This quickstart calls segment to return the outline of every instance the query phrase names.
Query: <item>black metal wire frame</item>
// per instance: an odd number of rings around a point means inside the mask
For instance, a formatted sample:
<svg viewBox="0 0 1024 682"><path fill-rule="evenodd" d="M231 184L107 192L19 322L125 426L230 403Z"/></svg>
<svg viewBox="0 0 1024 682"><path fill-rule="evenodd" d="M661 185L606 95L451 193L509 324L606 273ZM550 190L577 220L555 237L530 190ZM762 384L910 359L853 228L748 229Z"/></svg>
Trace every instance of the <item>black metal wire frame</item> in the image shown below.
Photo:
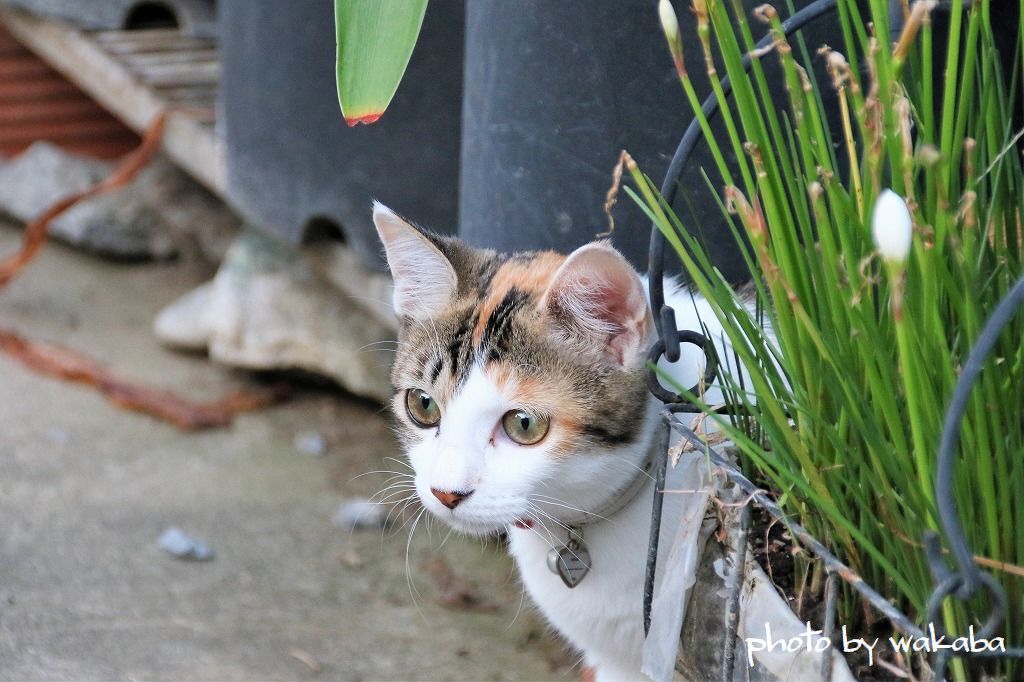
<svg viewBox="0 0 1024 682"><path fill-rule="evenodd" d="M698 332L677 330L674 310L664 300L664 256L666 241L657 226L653 225L649 248L649 293L658 339L647 356L652 366L647 378L651 392L666 405L660 437L663 453L655 467L655 487L643 603L644 629L648 633L655 577L670 435L673 429L693 444L707 451L713 462L724 471L728 478L774 519L784 524L801 545L823 562L829 577L826 604L826 628L835 628L835 575L840 577L905 635L923 637L925 632L798 524L788 518L775 502L743 475L728 459L709 447L693 432L675 418L676 413L700 411L684 398L663 388L653 367L663 357L671 364L680 358L680 343L690 343L702 348L706 359L705 383L712 382L718 369L713 343ZM953 493L953 475L960 429L971 391L1003 328L1024 304L1024 280L1023 276L994 311L973 347L949 405L939 447L935 495L941 526L957 567L952 571L944 558L938 534L931 533L925 537L925 548L937 584L925 610L928 622L938 623L942 604L947 598L970 599L981 587L989 592L992 609L978 637L992 638L1002 624L1008 605L1005 591L994 577L982 571L975 562L958 516ZM675 199L679 178L703 133L696 117L688 126L674 154L661 187L662 195L670 206ZM787 37L836 9L837 0L816 0L781 23ZM1000 652L953 652L956 656L1024 657L1024 646ZM720 104L713 93L702 104L703 115L709 120L716 116ZM942 680L950 653L944 649L933 659L937 679ZM759 59L773 39L770 34L760 40L754 53ZM739 614L736 608L729 615L726 631L735 633ZM721 678L731 680L733 661L725 657ZM903 17L897 2L893 6L892 25L898 29ZM725 97L731 93L731 82L727 76L720 81ZM748 71L754 59L748 54L743 57L742 66ZM823 673L830 673L831 657L825 656ZM964 9L974 3L964 1Z"/></svg>

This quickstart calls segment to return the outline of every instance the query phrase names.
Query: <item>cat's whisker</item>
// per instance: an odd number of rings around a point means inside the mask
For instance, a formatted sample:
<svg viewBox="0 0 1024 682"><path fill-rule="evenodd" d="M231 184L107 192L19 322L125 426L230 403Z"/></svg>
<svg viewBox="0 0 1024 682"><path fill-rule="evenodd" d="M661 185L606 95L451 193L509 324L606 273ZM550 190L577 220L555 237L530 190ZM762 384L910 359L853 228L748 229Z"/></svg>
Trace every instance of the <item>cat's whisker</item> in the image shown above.
<svg viewBox="0 0 1024 682"><path fill-rule="evenodd" d="M548 546L553 552L556 548L552 541L543 537L535 528L529 527L530 530L535 532ZM581 557L575 553L575 551L570 548L567 545L562 548L567 549L575 559L582 562ZM536 520L543 526L543 524L538 518ZM568 532L569 532L568 527L563 526ZM534 511L540 512L540 510L536 510Z"/></svg>
<svg viewBox="0 0 1024 682"><path fill-rule="evenodd" d="M520 586L521 598L518 607L511 620L503 632L503 634L508 632L513 627L523 610L526 597L526 591L525 586Z"/></svg>
<svg viewBox="0 0 1024 682"><path fill-rule="evenodd" d="M384 532L389 526L391 517L398 504L416 497L415 486L405 481L399 481L386 486L369 497L367 502L375 506L391 506L381 528L381 539L382 541ZM349 529L348 539L351 543L358 524L352 524ZM409 477L405 473L390 479Z"/></svg>
<svg viewBox="0 0 1024 682"><path fill-rule="evenodd" d="M427 538L428 543L433 543L433 527L432 525L435 517L429 513L425 518L425 526L428 537Z"/></svg>
<svg viewBox="0 0 1024 682"><path fill-rule="evenodd" d="M413 481L409 480L405 475L400 477L391 477L380 490L370 497L371 501L392 490L399 489L414 489L415 485Z"/></svg>
<svg viewBox="0 0 1024 682"><path fill-rule="evenodd" d="M431 317L429 320L434 337L436 345L435 347L441 347L440 334L437 328L437 325L434 319Z"/></svg>
<svg viewBox="0 0 1024 682"><path fill-rule="evenodd" d="M420 319L414 320L414 323L421 329L429 333L433 336L434 343L434 347L441 347L442 345L440 340L440 336L435 323L433 319L429 319L425 321ZM430 328L428 329L425 322L430 322Z"/></svg>
<svg viewBox="0 0 1024 682"><path fill-rule="evenodd" d="M654 477L645 469L639 465L633 462L626 460L621 460L625 465L639 472L648 478L649 480L654 481Z"/></svg>
<svg viewBox="0 0 1024 682"><path fill-rule="evenodd" d="M419 499L417 495L413 495L408 499L406 503L399 511L399 515L404 514L404 513L408 506L412 505L419 502ZM396 533L402 530L410 524L411 519L407 519L396 531ZM421 511L426 511L426 507L422 507ZM428 515L428 519L430 518Z"/></svg>
<svg viewBox="0 0 1024 682"><path fill-rule="evenodd" d="M395 502L390 509L380 530L380 548L383 550L385 535L390 538L396 536L407 525L408 520L397 528L392 525L391 517L398 518L405 516L407 508L412 505L418 502L418 496L414 491L404 498Z"/></svg>
<svg viewBox="0 0 1024 682"><path fill-rule="evenodd" d="M399 345L398 341L393 339L385 339L368 343L361 347L361 349L384 344L390 344L396 347Z"/></svg>
<svg viewBox="0 0 1024 682"><path fill-rule="evenodd" d="M394 457L384 457L384 461L391 461L405 467L414 472L415 470L411 464L405 460Z"/></svg>
<svg viewBox="0 0 1024 682"><path fill-rule="evenodd" d="M391 474L383 483L388 484L393 481L401 481L407 483L412 484L414 480L414 475L408 472L387 471L378 473L386 473Z"/></svg>
<svg viewBox="0 0 1024 682"><path fill-rule="evenodd" d="M384 485L368 499L372 502L380 499L386 494L394 490L403 489L414 489L416 485L412 482L407 480L397 479L396 480L392 480Z"/></svg>
<svg viewBox="0 0 1024 682"><path fill-rule="evenodd" d="M390 505L394 506L409 499L415 492L413 489L405 488L390 491L386 498L382 498L377 501L372 501L372 503L378 506L386 506Z"/></svg>
<svg viewBox="0 0 1024 682"><path fill-rule="evenodd" d="M391 308L393 304L393 301L388 299L382 299L372 296L350 293L347 292L342 295L349 300L360 301L377 304L387 309Z"/></svg>
<svg viewBox="0 0 1024 682"><path fill-rule="evenodd" d="M348 482L351 483L358 479L369 475L382 474L391 474L392 476L407 476L411 477L412 475L407 473L390 470L374 470L361 473L351 478ZM391 480L390 478L386 480Z"/></svg>
<svg viewBox="0 0 1024 682"><path fill-rule="evenodd" d="M395 503L386 520L385 526L391 523L391 517L400 518L404 517L409 507L414 505L418 501L415 495L410 495Z"/></svg>
<svg viewBox="0 0 1024 682"><path fill-rule="evenodd" d="M400 487L415 488L415 483L412 478L412 477L406 474L393 476L386 481L382 491L396 487Z"/></svg>
<svg viewBox="0 0 1024 682"><path fill-rule="evenodd" d="M538 493L534 493L530 495L531 500L535 500L555 504L562 507L582 513L590 513L589 511L569 504L562 499L551 496Z"/></svg>
<svg viewBox="0 0 1024 682"><path fill-rule="evenodd" d="M547 537L531 525L527 525L526 529L533 533L550 549L554 550L554 544L551 538ZM543 528L543 521L539 518L531 516L531 512L526 512L527 519L535 522Z"/></svg>
<svg viewBox="0 0 1024 682"><path fill-rule="evenodd" d="M386 353L397 353L398 348L392 347L383 347L372 344L368 344L368 345L358 348L356 352L361 353L381 352Z"/></svg>
<svg viewBox="0 0 1024 682"><path fill-rule="evenodd" d="M410 556L412 542L414 534L420 519L426 511L425 506L415 517L409 532L406 545L405 560L405 570L407 583L412 600L420 616L426 620L426 617L419 605L419 592L415 585L411 575Z"/></svg>
<svg viewBox="0 0 1024 682"><path fill-rule="evenodd" d="M378 497L382 494L389 491L397 489L404 489L408 490L415 489L415 485L412 481L401 479L397 480L394 480L389 483L371 497L371 500Z"/></svg>
<svg viewBox="0 0 1024 682"><path fill-rule="evenodd" d="M386 534L390 537L394 536L395 532L387 533L391 526L391 520L393 516L400 517L405 509L408 505L410 498L415 495L409 495L396 501L388 511L383 523L381 524L379 537L381 544L381 548L383 548L383 542ZM403 505L400 511L399 505Z"/></svg>
<svg viewBox="0 0 1024 682"><path fill-rule="evenodd" d="M532 499L545 504L549 504L584 514L588 514L594 518L611 523L615 523L614 520L575 506L566 503L560 499L535 493L531 495ZM561 522L562 527L568 529L568 526Z"/></svg>
<svg viewBox="0 0 1024 682"><path fill-rule="evenodd" d="M526 526L537 534L550 549L555 549L556 537L552 530L545 522L545 520L557 526L558 529L567 533L571 532L570 528L542 510L534 504L530 503L528 509L527 518L535 522L537 526L543 529L546 536L541 534L534 526Z"/></svg>
<svg viewBox="0 0 1024 682"><path fill-rule="evenodd" d="M572 532L569 527L559 522L548 514L539 509L534 506L534 511L539 514L541 514L561 526L568 533ZM567 545L564 549L568 549L574 558L581 561L581 558L571 549ZM550 540L547 544L553 549L555 549Z"/></svg>
<svg viewBox="0 0 1024 682"><path fill-rule="evenodd" d="M370 496L369 503L377 505L384 505L389 503L397 495L410 492L416 490L416 484L413 480L412 475L406 473L384 472L380 473L389 473L393 474L385 480L383 485L377 492Z"/></svg>
<svg viewBox="0 0 1024 682"><path fill-rule="evenodd" d="M537 514L542 516L558 526L568 535L572 534L573 530L568 526L554 518L549 514L538 508L534 510ZM550 529L545 528L550 534ZM542 521L540 525L544 525Z"/></svg>
<svg viewBox="0 0 1024 682"><path fill-rule="evenodd" d="M441 544L437 548L438 551L444 547L448 540L454 533L454 528L449 528L448 532L442 540ZM482 547L482 542L481 545Z"/></svg>

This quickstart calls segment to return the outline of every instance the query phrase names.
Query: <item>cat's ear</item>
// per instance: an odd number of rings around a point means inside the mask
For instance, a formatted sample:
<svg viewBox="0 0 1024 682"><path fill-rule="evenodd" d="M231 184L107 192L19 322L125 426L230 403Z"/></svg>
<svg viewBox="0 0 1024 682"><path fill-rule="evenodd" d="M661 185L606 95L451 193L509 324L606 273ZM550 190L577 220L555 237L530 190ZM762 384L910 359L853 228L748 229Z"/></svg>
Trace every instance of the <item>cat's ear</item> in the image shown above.
<svg viewBox="0 0 1024 682"><path fill-rule="evenodd" d="M400 317L406 316L415 319L426 319L436 315L453 296L457 286L457 277L450 261L429 238L390 209L378 202L374 202L373 219L384 248L394 284L393 305L396 314Z"/></svg>
<svg viewBox="0 0 1024 682"><path fill-rule="evenodd" d="M630 364L639 352L643 352L653 325L645 292L638 274L620 253L605 242L596 242L581 247L569 255L553 277L541 301L558 324L575 337L588 344L596 344L603 349L606 358L620 365Z"/></svg>

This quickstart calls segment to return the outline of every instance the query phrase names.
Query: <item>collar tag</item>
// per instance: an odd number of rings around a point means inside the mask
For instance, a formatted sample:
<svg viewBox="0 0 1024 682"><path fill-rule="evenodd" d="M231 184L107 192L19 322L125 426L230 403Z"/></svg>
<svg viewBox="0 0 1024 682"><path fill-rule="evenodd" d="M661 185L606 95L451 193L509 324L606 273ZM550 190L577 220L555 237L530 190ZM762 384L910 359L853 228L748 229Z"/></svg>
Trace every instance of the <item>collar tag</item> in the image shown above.
<svg viewBox="0 0 1024 682"><path fill-rule="evenodd" d="M566 586L571 589L577 586L589 572L591 567L591 558L587 547L583 539L581 529L570 528L568 540L564 546L559 549L553 548L548 552L547 563L549 570L558 575Z"/></svg>

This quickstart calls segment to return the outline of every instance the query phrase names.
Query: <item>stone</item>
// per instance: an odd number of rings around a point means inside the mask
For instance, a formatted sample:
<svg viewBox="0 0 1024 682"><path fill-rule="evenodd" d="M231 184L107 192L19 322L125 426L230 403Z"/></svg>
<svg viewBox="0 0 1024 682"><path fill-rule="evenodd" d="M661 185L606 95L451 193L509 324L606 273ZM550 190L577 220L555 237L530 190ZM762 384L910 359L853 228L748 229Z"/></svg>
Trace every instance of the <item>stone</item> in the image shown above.
<svg viewBox="0 0 1024 682"><path fill-rule="evenodd" d="M223 201L179 168L165 156L159 155L150 162L126 189L142 197L144 201L158 212L166 228L173 237L179 250L192 252L210 264L219 264L241 228L241 221L226 205Z"/></svg>
<svg viewBox="0 0 1024 682"><path fill-rule="evenodd" d="M176 558L194 561L210 561L213 557L213 552L200 540L196 539L177 527L168 527L161 535L158 540L159 547Z"/></svg>
<svg viewBox="0 0 1024 682"><path fill-rule="evenodd" d="M341 292L311 268L307 258L290 245L250 228L233 241L215 278L162 310L153 323L156 336L167 345L193 350L206 349L212 359L232 366L260 370L298 369L326 376L355 394L384 403L390 396L389 374L390 356L388 345L395 333L355 298Z"/></svg>
<svg viewBox="0 0 1024 682"><path fill-rule="evenodd" d="M389 507L363 499L353 499L342 502L332 518L332 524L346 530L377 530L387 527Z"/></svg>
<svg viewBox="0 0 1024 682"><path fill-rule="evenodd" d="M398 322L393 310L393 284L389 274L371 271L364 268L358 255L354 250L342 244L322 242L302 248L302 252L315 272L329 282L343 294L356 301L386 327L397 332Z"/></svg>
<svg viewBox="0 0 1024 682"><path fill-rule="evenodd" d="M214 321L208 318L214 298L214 281L209 281L190 291L160 311L153 323L154 333L161 342L171 347L191 351L206 351L213 333Z"/></svg>
<svg viewBox="0 0 1024 682"><path fill-rule="evenodd" d="M84 200L53 220L49 229L50 237L105 255L123 258L169 258L177 252L169 234L162 227L159 215L125 187L118 191ZM115 166L111 163L72 155L47 142L38 142L0 168L0 211L21 222L29 222L60 198L86 189L110 174Z"/></svg>
<svg viewBox="0 0 1024 682"><path fill-rule="evenodd" d="M163 157L157 157L128 185L117 190L83 200L52 221L49 230L50 236L73 246L105 256L126 259L164 259L172 257L183 247L193 247L206 259L217 261L238 228L238 219L217 199ZM29 222L60 198L86 189L109 175L117 167L114 163L71 154L47 142L37 142L12 160L0 164L0 213L21 222Z"/></svg>
<svg viewBox="0 0 1024 682"><path fill-rule="evenodd" d="M71 433L64 429L57 427L51 427L46 430L46 437L55 445L59 445L63 446L71 443L72 439Z"/></svg>
<svg viewBox="0 0 1024 682"><path fill-rule="evenodd" d="M296 449L303 454L316 457L323 456L327 450L327 442L323 435L315 431L306 431L300 433L295 436L293 443Z"/></svg>

